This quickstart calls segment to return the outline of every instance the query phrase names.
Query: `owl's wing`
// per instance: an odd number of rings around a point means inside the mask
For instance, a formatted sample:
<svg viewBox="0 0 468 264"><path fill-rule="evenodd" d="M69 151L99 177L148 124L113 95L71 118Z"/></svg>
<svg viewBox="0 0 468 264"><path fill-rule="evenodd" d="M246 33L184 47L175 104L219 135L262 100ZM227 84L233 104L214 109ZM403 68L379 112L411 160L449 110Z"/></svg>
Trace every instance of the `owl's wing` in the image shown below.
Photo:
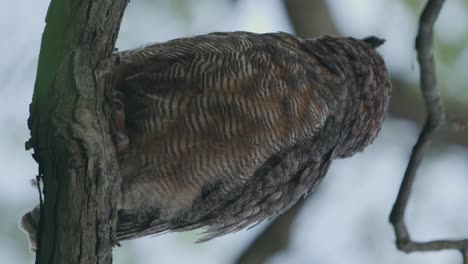
<svg viewBox="0 0 468 264"><path fill-rule="evenodd" d="M174 42L172 46L153 46L134 54L123 55L122 91L126 97L126 111L130 142L129 148L120 157L126 205L120 213L117 234L119 240L160 233L169 230L178 231L206 227L208 233L204 239L208 239L249 226L286 210L315 186L328 169L341 126L337 98L344 98L343 94L335 94L328 88L343 85L343 76L335 76L329 67L320 67L321 62L305 53L295 39L284 39L272 34L268 37L220 35Z"/></svg>
<svg viewBox="0 0 468 264"><path fill-rule="evenodd" d="M271 157L255 173L247 184L237 190L235 195L231 196L230 200L220 202L225 198L223 193L218 186L211 189L199 203L195 203L192 209L194 214L203 214L197 220L188 222L183 219L173 219L169 221L163 221L156 216L142 217L130 212L120 211L119 222L117 233L117 239L130 239L150 235L161 234L168 231L186 231L201 228L206 228L204 236L196 242L203 242L225 234L235 232L244 228L253 226L283 213L296 203L300 198L304 197L317 187L325 175L332 161L333 149L329 150L323 157L317 157L321 150L307 144L296 146L286 153ZM222 207L214 212L212 209L218 207L221 202ZM316 147L324 146L320 142Z"/></svg>
<svg viewBox="0 0 468 264"><path fill-rule="evenodd" d="M176 231L184 231L202 227L207 227L203 237L197 241L202 242L229 233L235 232L244 228L254 226L265 220L273 218L283 213L291 207L301 198L303 198L317 187L326 173L332 161L331 157L334 150L331 150L319 160L313 160L314 153L302 146L296 146L292 151L288 153L280 163L262 171L257 171L250 182L240 191L239 195L235 201L227 205L216 214L211 216L209 220L191 225L183 226L179 229L173 229Z"/></svg>

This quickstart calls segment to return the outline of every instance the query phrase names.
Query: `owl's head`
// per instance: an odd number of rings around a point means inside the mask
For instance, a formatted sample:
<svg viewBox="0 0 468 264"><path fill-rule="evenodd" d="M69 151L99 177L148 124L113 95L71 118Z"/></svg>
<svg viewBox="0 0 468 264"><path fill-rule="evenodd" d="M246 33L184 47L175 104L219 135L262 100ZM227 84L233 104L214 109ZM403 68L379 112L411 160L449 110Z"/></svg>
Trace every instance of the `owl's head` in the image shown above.
<svg viewBox="0 0 468 264"><path fill-rule="evenodd" d="M351 156L356 153L361 151L374 140L379 132L388 109L390 99L391 85L388 72L383 59L376 49L385 42L384 40L373 36L362 39L358 39L350 37L330 37L326 36L315 40L317 45L328 52L330 61L336 63L335 67L339 68L345 79L342 87L334 87L331 89L338 89L343 100L339 108L342 112L342 130L337 148L335 153L337 157L343 158Z"/></svg>

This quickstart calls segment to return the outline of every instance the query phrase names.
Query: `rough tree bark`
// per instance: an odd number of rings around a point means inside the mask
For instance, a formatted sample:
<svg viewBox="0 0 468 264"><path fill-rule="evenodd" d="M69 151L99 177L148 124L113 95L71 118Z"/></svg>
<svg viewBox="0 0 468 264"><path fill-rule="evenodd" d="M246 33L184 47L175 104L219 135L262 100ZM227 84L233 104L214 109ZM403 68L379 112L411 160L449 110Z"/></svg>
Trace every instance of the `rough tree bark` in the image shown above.
<svg viewBox="0 0 468 264"><path fill-rule="evenodd" d="M36 263L111 263L114 228L116 220L116 196L119 184L118 169L109 124L109 112L104 105L104 91L106 74L127 0L84 0L80 1L66 0L52 0L47 13L45 29L42 40L37 75L28 123L31 131L31 140L26 144L34 149L34 157L39 165L39 178L43 181L44 201L41 212Z"/></svg>

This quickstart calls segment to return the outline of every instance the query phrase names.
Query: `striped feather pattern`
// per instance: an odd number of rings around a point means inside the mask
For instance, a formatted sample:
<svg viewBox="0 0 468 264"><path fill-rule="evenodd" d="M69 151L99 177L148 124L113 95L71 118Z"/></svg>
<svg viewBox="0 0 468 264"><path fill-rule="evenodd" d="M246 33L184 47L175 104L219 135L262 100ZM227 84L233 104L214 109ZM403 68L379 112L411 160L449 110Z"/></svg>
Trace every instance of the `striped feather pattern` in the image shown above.
<svg viewBox="0 0 468 264"><path fill-rule="evenodd" d="M376 137L388 107L390 88L387 71L382 59L371 45L357 39L325 37L313 40L304 40L286 33L257 34L245 32L211 34L174 40L120 53L121 63L115 70L118 80L116 89L124 94L125 124L130 142L127 148L118 154L123 179L117 235L118 239L128 239L170 231L182 231L200 228L207 228L202 241L247 227L282 213L317 186L334 158L349 156L361 150Z"/></svg>

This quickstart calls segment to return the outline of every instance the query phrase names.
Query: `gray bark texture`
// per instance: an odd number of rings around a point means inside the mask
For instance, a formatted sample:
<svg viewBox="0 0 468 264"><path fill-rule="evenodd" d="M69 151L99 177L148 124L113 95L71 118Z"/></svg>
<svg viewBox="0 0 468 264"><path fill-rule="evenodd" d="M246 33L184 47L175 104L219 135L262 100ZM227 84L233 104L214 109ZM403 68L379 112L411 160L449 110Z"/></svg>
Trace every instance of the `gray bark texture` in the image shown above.
<svg viewBox="0 0 468 264"><path fill-rule="evenodd" d="M38 249L35 263L112 263L113 234L116 221L116 210L119 181L119 172L109 126L110 110L105 106L104 93L108 70L119 27L127 1L123 0L78 1L66 0L52 0L48 10L41 46L36 80L28 123L31 131L31 139L27 144L34 149L34 157L39 165L39 177L43 182L44 202L41 206L41 216L38 234Z"/></svg>

